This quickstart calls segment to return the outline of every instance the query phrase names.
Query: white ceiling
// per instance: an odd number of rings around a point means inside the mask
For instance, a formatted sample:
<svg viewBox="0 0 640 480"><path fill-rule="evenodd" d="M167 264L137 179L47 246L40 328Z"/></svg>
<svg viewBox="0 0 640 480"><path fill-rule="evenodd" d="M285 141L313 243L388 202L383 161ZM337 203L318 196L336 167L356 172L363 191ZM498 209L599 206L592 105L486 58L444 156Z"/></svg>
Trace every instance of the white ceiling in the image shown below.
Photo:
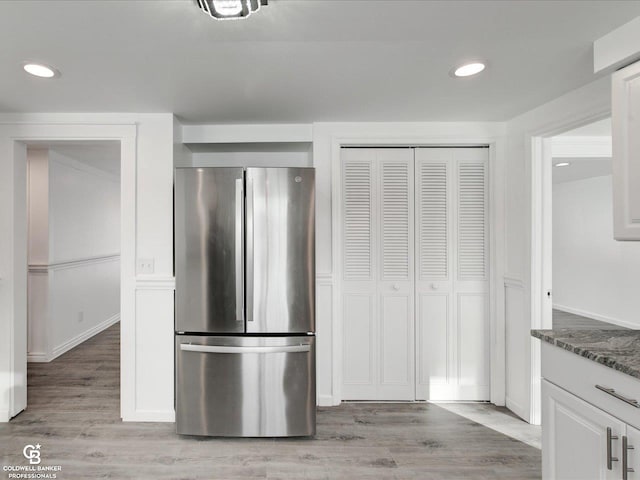
<svg viewBox="0 0 640 480"><path fill-rule="evenodd" d="M553 172L553 184L561 183L608 175L612 174L611 158L602 157L598 158L569 158L553 159L554 165L559 162L570 162L570 165L565 167L554 167Z"/></svg>
<svg viewBox="0 0 640 480"><path fill-rule="evenodd" d="M561 183L608 175L612 175L612 160L610 156L606 157L567 157L563 156L562 158L552 158L553 165L562 162L569 162L571 165L564 167L554 167L552 171L553 183ZM597 139L604 137L611 137L611 118L607 118L600 121L591 123L573 130L567 132L558 136L575 141L575 147L581 151L585 150L580 146L592 139L584 137L594 137Z"/></svg>
<svg viewBox="0 0 640 480"><path fill-rule="evenodd" d="M119 177L120 175L120 142L116 141L30 141L27 145L31 147L46 148L85 164Z"/></svg>
<svg viewBox="0 0 640 480"><path fill-rule="evenodd" d="M592 42L640 14L640 1L524 1L270 0L269 6L246 20L215 21L197 9L194 0L132 1L117 0L58 1L0 0L0 112L174 112L188 122L235 123L256 122L486 120L505 120L595 79L592 69ZM477 78L452 79L447 72L462 60L485 58L490 67ZM35 60L51 64L63 72L60 78L48 81L27 76L21 69L22 61Z"/></svg>

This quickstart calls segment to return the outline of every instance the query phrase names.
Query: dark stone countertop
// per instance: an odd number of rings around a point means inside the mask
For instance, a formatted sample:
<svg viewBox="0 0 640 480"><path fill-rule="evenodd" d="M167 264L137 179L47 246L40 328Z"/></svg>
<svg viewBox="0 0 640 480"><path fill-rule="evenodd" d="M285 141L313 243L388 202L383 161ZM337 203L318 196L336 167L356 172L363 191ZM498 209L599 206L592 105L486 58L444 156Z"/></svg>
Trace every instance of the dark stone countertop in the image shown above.
<svg viewBox="0 0 640 480"><path fill-rule="evenodd" d="M621 372L640 379L640 330L623 329L612 325L611 328L586 329L582 328L563 328L548 330L532 330L531 335L544 341L591 360Z"/></svg>

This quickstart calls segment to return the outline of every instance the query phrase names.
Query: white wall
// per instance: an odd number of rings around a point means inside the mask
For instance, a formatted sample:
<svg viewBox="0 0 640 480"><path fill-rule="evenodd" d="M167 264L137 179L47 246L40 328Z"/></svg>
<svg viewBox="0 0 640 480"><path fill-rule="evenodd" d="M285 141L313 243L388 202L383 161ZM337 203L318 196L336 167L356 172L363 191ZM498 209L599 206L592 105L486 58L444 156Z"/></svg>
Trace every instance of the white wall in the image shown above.
<svg viewBox="0 0 640 480"><path fill-rule="evenodd" d="M120 178L90 167L72 158L60 154L50 149L49 158L49 263L56 263L85 258L119 254L120 248Z"/></svg>
<svg viewBox="0 0 640 480"><path fill-rule="evenodd" d="M529 421L539 421L539 407L535 403L540 399L535 390L540 379L531 376L539 360L539 341L530 339L530 329L540 321L534 303L543 300L530 298L534 280L532 276L532 256L535 249L533 227L539 229L532 205L533 191L532 138L539 135L552 136L609 116L611 107L610 94L610 79L605 77L517 117L507 123L506 179L505 218L506 226L505 287L506 335L507 354L506 363L506 396L507 406L518 415Z"/></svg>
<svg viewBox="0 0 640 480"><path fill-rule="evenodd" d="M192 154L192 166L197 167L223 166L262 167L309 167L313 166L309 144L307 151L256 151L216 152L200 152Z"/></svg>
<svg viewBox="0 0 640 480"><path fill-rule="evenodd" d="M28 149L28 212L29 218L28 339L27 352L29 361L50 361L118 321L120 310L120 277L119 273L120 227L120 183L119 178L51 150Z"/></svg>
<svg viewBox="0 0 640 480"><path fill-rule="evenodd" d="M640 294L640 242L617 242L613 238L612 191L612 175L608 175L574 181L553 184L553 300L555 308L633 328L640 328Z"/></svg>

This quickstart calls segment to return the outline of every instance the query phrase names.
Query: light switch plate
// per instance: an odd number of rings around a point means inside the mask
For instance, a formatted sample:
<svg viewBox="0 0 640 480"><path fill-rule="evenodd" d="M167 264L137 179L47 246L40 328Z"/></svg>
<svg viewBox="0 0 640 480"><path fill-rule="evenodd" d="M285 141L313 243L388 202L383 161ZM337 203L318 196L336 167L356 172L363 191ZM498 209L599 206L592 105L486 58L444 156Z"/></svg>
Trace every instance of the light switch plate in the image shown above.
<svg viewBox="0 0 640 480"><path fill-rule="evenodd" d="M154 272L154 259L138 259L137 264L137 273L140 274L153 274Z"/></svg>

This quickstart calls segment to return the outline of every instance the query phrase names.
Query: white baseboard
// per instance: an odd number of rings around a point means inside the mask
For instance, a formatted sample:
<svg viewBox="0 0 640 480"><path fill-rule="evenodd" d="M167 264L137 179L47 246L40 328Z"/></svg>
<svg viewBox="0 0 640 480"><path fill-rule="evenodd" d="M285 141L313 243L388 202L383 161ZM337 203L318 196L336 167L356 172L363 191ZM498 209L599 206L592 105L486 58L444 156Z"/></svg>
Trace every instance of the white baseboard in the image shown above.
<svg viewBox="0 0 640 480"><path fill-rule="evenodd" d="M332 395L318 395L317 401L317 405L320 406L335 406L336 404L335 405L334 399Z"/></svg>
<svg viewBox="0 0 640 480"><path fill-rule="evenodd" d="M51 361L51 360L46 353L42 352L38 352L34 353L28 353L27 358L27 362L32 363L45 363Z"/></svg>
<svg viewBox="0 0 640 480"><path fill-rule="evenodd" d="M632 323L627 321L614 318L594 313L567 306L554 304L553 309L559 310L564 312L582 316L593 319L632 329L638 329L640 325Z"/></svg>
<svg viewBox="0 0 640 480"><path fill-rule="evenodd" d="M86 331L69 340L61 345L57 346L53 351L51 356L50 361L58 357L109 327L116 323L120 320L120 314L118 313Z"/></svg>
<svg viewBox="0 0 640 480"><path fill-rule="evenodd" d="M123 422L165 422L170 423L175 422L175 410L160 411L140 410L136 410L133 414L124 416L122 418Z"/></svg>
<svg viewBox="0 0 640 480"><path fill-rule="evenodd" d="M9 422L10 418L9 410L0 410L0 423L4 423Z"/></svg>

